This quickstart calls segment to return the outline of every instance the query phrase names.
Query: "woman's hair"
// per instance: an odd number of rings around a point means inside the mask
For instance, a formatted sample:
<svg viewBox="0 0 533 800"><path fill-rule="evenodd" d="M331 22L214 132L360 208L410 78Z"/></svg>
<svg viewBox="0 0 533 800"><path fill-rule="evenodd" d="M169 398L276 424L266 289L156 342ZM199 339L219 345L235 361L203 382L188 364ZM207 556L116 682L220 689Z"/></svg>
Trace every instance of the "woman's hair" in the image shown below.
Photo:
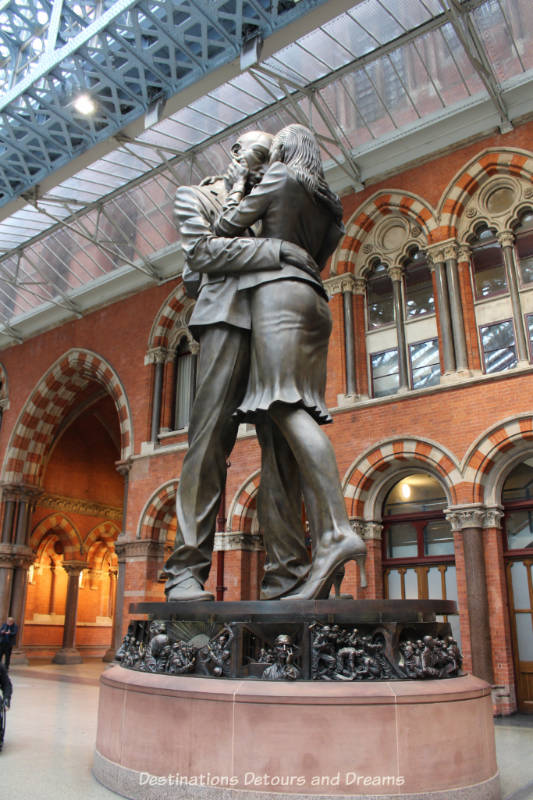
<svg viewBox="0 0 533 800"><path fill-rule="evenodd" d="M326 205L338 224L342 221L343 210L339 198L330 188L325 179L321 161L320 150L316 138L311 130L301 124L292 124L280 130L274 138L271 151L281 150L279 159L293 171L299 183L307 190L314 200Z"/></svg>

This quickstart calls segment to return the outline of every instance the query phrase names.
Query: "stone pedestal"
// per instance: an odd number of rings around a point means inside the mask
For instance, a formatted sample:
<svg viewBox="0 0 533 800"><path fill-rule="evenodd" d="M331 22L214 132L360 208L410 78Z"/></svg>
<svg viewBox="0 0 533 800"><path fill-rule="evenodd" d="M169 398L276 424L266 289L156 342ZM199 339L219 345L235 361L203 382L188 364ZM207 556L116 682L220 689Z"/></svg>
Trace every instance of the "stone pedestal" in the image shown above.
<svg viewBox="0 0 533 800"><path fill-rule="evenodd" d="M98 780L110 789L131 799L236 800L274 800L285 794L297 800L317 800L327 798L399 798L411 800L496 800L501 797L496 763L490 689L484 681L472 676L432 681L354 682L345 683L308 681L286 682L219 680L198 677L149 674L114 666L102 674L94 773Z"/></svg>

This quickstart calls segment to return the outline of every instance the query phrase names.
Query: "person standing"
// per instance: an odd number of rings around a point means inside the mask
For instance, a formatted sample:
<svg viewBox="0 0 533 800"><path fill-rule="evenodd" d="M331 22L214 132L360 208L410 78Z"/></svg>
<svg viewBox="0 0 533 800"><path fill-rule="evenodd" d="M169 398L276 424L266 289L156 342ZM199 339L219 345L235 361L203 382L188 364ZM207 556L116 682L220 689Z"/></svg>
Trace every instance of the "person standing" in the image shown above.
<svg viewBox="0 0 533 800"><path fill-rule="evenodd" d="M9 616L0 628L0 664L4 657L6 670L9 670L11 654L13 648L15 644L18 631L18 627L13 617Z"/></svg>

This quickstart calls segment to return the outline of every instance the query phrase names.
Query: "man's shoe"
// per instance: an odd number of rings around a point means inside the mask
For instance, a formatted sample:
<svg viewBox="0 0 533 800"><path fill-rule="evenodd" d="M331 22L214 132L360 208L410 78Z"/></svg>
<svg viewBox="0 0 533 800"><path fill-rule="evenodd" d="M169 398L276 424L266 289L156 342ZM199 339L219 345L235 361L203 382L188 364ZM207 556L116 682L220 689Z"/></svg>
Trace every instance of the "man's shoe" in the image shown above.
<svg viewBox="0 0 533 800"><path fill-rule="evenodd" d="M179 583L172 586L166 593L167 602L200 601L210 601L214 600L214 596L210 593L204 590L200 582L192 576L186 578Z"/></svg>

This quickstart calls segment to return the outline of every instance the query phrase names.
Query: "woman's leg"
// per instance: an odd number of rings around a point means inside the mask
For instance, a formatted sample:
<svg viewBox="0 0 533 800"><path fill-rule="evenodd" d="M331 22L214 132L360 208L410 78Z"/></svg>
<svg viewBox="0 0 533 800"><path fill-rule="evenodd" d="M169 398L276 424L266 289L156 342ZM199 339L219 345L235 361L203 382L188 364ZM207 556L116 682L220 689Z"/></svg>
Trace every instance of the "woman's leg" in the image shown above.
<svg viewBox="0 0 533 800"><path fill-rule="evenodd" d="M269 412L286 439L298 464L306 489L306 496L312 495L312 504L313 521L317 536L311 571L304 587L297 595L300 599L308 595L315 597L328 591L335 572L347 561L361 558L365 551L364 541L351 529L345 506L333 446L321 427L305 409L276 402Z"/></svg>

